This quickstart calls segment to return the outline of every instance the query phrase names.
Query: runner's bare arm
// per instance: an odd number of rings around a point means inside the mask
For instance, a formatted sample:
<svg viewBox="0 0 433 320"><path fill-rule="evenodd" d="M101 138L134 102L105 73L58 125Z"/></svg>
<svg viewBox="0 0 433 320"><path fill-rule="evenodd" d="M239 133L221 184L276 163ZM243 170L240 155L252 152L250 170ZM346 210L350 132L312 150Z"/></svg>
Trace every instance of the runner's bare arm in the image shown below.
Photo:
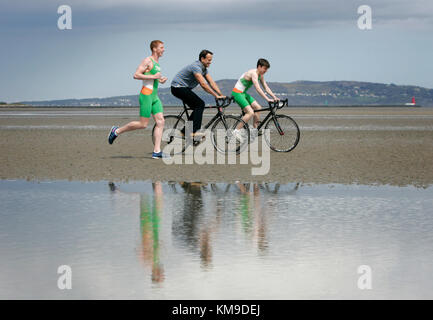
<svg viewBox="0 0 433 320"><path fill-rule="evenodd" d="M258 77L257 73L253 72L251 76L252 80L253 83L256 89L256 90L259 94L261 96L267 101L269 102L273 100L269 98L268 98L261 88L258 81Z"/></svg>
<svg viewBox="0 0 433 320"><path fill-rule="evenodd" d="M212 90L212 89L208 84L203 76L199 73L194 73L194 75L202 88L207 92L217 98L221 98L222 96Z"/></svg>
<svg viewBox="0 0 433 320"><path fill-rule="evenodd" d="M161 74L158 72L157 74L153 75L146 75L142 74L149 70L153 67L152 62L149 58L145 58L140 64L135 72L133 76L134 79L141 80L150 80L157 79L161 78Z"/></svg>
<svg viewBox="0 0 433 320"><path fill-rule="evenodd" d="M205 76L205 78L213 90L219 94L219 96L223 96L223 93L222 95L221 91L218 86L209 73L208 72Z"/></svg>
<svg viewBox="0 0 433 320"><path fill-rule="evenodd" d="M279 98L275 96L275 95L268 86L263 76L262 75L261 80L262 84L268 94L272 96L274 100L279 100Z"/></svg>

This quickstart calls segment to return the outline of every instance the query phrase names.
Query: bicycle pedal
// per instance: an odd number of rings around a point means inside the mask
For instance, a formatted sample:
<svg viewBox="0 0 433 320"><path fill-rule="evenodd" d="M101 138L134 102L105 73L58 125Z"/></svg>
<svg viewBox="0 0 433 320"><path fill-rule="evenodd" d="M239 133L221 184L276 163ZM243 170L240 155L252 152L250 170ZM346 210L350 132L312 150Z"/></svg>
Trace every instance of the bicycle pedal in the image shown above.
<svg viewBox="0 0 433 320"><path fill-rule="evenodd" d="M200 137L194 137L193 139L194 143L200 143L202 142L207 138L204 136Z"/></svg>

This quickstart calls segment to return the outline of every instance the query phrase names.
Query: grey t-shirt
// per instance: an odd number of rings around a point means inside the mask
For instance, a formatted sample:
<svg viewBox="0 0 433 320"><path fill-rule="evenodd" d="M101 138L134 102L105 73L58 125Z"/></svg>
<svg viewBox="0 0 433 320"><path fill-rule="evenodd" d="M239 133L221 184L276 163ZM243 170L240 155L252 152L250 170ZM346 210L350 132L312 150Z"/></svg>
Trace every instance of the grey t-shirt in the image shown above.
<svg viewBox="0 0 433 320"><path fill-rule="evenodd" d="M203 78L208 72L206 67L199 61L195 61L195 62L185 67L176 74L171 83L171 86L176 87L187 87L191 89L195 88L199 83L193 74L198 73L203 74Z"/></svg>

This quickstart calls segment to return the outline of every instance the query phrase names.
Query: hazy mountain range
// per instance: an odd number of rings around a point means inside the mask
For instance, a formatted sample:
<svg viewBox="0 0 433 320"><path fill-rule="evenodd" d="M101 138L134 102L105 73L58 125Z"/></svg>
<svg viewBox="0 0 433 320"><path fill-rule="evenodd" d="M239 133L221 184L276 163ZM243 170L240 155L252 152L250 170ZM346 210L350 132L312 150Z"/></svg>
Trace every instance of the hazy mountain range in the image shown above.
<svg viewBox="0 0 433 320"><path fill-rule="evenodd" d="M416 99L417 105L428 106L433 107L433 89L415 86L349 81L329 81L325 82L309 81L296 81L291 83L271 82L267 83L273 91L281 98L288 98L290 105L332 106L341 105L403 105L411 101L413 95ZM102 98L74 99L55 100L45 101L23 101L18 103L35 106L138 106L138 93L137 95L117 96ZM164 106L172 106L181 105L181 102L171 94L170 88L159 88L159 96ZM229 95L236 81L232 79L217 80L217 83L223 93ZM206 103L213 103L214 100L212 96L206 93L199 87L194 90L204 99ZM259 101L263 102L256 92L254 88L250 88L248 92Z"/></svg>

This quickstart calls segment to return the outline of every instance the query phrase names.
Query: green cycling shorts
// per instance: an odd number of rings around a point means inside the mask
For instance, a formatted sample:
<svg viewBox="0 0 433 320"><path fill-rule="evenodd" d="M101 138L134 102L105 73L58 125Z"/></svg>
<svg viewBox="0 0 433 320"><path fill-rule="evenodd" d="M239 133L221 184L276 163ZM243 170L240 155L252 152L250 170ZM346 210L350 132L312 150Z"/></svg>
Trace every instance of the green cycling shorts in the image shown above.
<svg viewBox="0 0 433 320"><path fill-rule="evenodd" d="M240 93L233 91L232 90L232 95L237 104L243 109L248 106L252 104L255 100L254 98L247 93L246 92Z"/></svg>
<svg viewBox="0 0 433 320"><path fill-rule="evenodd" d="M154 115L158 113L163 112L163 108L162 103L157 95L153 93L149 95L145 95L141 92L139 97L140 111L140 117L150 118L151 114Z"/></svg>

